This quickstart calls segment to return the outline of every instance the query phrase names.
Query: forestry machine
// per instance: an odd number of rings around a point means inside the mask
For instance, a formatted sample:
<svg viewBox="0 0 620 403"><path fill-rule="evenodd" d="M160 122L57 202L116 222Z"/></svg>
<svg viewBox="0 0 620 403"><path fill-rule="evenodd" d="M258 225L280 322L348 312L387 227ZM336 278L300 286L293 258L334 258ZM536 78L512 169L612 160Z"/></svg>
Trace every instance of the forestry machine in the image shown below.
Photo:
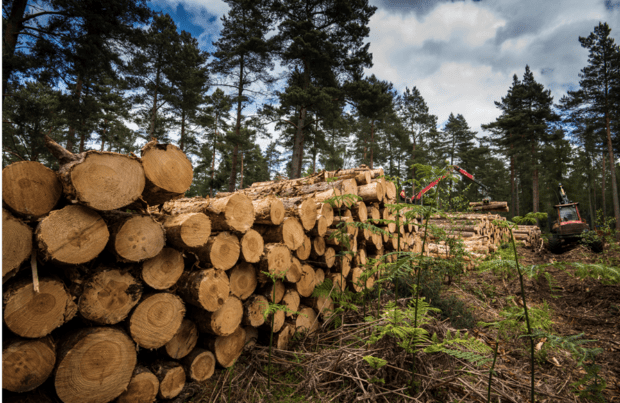
<svg viewBox="0 0 620 403"><path fill-rule="evenodd" d="M562 242L568 244L581 240L581 235L589 230L588 225L581 217L578 208L578 202L571 202L568 198L560 182L559 186L560 200L560 204L554 206L556 210L556 218L551 228L551 236L549 240L549 250L556 253L561 252ZM603 243L600 241L594 241L589 243L591 248L594 252L601 252L603 249Z"/></svg>
<svg viewBox="0 0 620 403"><path fill-rule="evenodd" d="M456 171L463 176L469 179L480 186L484 194L483 203L488 203L491 199L489 195L490 188L483 184L479 181L474 178L474 176L458 166L453 165L448 168L449 172L445 175L436 179L423 189L416 195L413 196L409 199L407 199L404 190L401 191L400 196L405 199L406 203L413 204L422 204L422 199L423 195L438 184L442 180L446 178L450 172Z"/></svg>

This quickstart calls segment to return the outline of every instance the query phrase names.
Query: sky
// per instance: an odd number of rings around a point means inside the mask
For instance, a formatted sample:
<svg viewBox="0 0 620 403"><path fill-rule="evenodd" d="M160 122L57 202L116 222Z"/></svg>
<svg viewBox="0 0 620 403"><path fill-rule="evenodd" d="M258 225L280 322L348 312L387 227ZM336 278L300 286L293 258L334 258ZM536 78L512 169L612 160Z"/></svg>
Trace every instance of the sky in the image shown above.
<svg viewBox="0 0 620 403"><path fill-rule="evenodd" d="M579 72L587 63L587 50L581 47L578 38L588 36L600 22L607 22L612 30L611 35L620 43L620 0L469 0L461 1L439 0L370 0L377 10L370 20L369 49L373 56L373 67L365 71L367 75L374 74L380 79L392 82L400 94L407 88L417 87L442 129L450 113L463 115L473 130L484 135L480 125L494 121L500 114L494 103L506 95L515 73L522 79L526 64L530 67L536 80L549 89L556 103L569 90L578 88ZM199 41L204 50L211 51L221 28L220 17L228 12L228 5L220 0L152 0L152 9L169 13L181 29L191 32Z"/></svg>

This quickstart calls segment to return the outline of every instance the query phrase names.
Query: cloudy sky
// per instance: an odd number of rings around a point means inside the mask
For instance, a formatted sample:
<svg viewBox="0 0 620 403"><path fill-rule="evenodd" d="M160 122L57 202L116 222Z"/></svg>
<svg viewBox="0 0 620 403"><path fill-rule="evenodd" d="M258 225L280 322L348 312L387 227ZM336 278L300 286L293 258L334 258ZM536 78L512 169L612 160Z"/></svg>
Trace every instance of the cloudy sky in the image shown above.
<svg viewBox="0 0 620 403"><path fill-rule="evenodd" d="M600 21L609 23L616 42L620 42L620 0L482 0L478 1L410 0L370 0L378 9L370 21L370 48L374 65L367 73L392 82L400 94L406 87L417 87L442 127L451 112L463 114L473 130L481 132L480 125L494 120L499 114L493 102L505 95L515 74L522 77L526 64L530 66L536 79L550 89L556 103L565 92L578 86L578 73L587 64L587 51L580 46L578 36L588 36ZM153 0L153 8L169 13L180 28L188 31L198 38L205 50L209 51L213 40L217 38L220 27L219 17L228 11L228 6L220 0Z"/></svg>

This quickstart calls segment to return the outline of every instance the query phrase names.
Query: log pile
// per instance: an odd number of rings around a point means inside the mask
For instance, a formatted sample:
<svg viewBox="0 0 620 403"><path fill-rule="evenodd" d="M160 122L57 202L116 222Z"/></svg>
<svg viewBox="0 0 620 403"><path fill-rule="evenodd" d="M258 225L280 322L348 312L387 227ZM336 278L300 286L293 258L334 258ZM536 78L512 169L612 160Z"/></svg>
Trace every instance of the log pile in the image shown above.
<svg viewBox="0 0 620 403"><path fill-rule="evenodd" d="M143 148L141 157L90 151L74 156L48 138L46 143L61 163L56 173L35 162L15 163L3 169L3 314L5 329L3 348L3 388L26 399L29 393L55 394L64 402L79 402L87 395L92 402L134 402L177 397L188 383L204 381L212 376L216 367L230 367L241 354L247 342L264 339L273 327L275 346L284 349L295 332L314 331L335 306L330 297L313 297L314 288L328 277L338 289L363 290L360 280L369 262L396 250L422 252L423 223L418 218L403 226L374 220L395 220L395 213L388 207L396 199L396 187L384 180L382 171L365 168L320 173L304 179L257 183L246 189L212 198L182 198L192 181L191 164L177 147L150 142ZM452 218L432 217L430 223L445 233L429 232L424 254L443 258L450 255L449 237L461 237L472 257L470 263L492 251L507 234L491 222L502 217L485 214L464 214ZM348 225L340 237L332 237L340 223L377 222L384 235ZM361 201L327 204L328 197L351 194L360 196ZM533 229L520 227L518 234L532 244L537 239ZM289 309L264 316L269 303L283 304ZM372 288L376 276L367 278L365 287ZM354 255L338 254L346 249ZM274 283L269 274L281 278Z"/></svg>

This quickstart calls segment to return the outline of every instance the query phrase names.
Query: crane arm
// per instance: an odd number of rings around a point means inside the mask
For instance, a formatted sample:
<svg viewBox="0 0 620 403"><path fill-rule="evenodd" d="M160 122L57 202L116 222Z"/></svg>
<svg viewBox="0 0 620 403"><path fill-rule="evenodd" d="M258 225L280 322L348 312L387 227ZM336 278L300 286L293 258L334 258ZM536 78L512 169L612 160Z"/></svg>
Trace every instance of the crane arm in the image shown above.
<svg viewBox="0 0 620 403"><path fill-rule="evenodd" d="M490 188L474 178L474 176L458 166L454 165L448 170L453 171L454 170L463 176L469 179L481 187L485 196L486 201L490 200L488 193L490 192ZM437 185L441 180L445 179L449 175L445 175L436 179L423 189L416 195L412 197L412 202L416 202L420 200L424 194Z"/></svg>

